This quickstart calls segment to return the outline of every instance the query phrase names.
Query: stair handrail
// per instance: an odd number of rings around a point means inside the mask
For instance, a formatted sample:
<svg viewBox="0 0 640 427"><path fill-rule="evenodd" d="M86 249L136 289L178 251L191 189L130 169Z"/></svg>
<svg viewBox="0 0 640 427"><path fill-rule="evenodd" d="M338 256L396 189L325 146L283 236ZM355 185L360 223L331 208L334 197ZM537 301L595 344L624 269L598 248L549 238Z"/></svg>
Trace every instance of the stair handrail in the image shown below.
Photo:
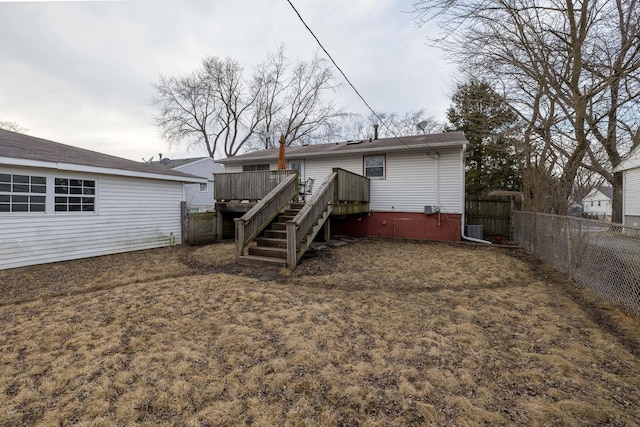
<svg viewBox="0 0 640 427"><path fill-rule="evenodd" d="M240 218L235 218L236 244L236 258L243 256L246 246L257 237L260 232L279 214L281 210L297 196L299 190L298 177L297 173L288 176Z"/></svg>
<svg viewBox="0 0 640 427"><path fill-rule="evenodd" d="M334 198L335 192L335 183L338 174L334 170L325 180L317 191L313 193L311 198L297 214L294 218L286 223L287 239L287 263L289 268L293 269L297 263L298 259L297 249L312 228L314 224L327 208Z"/></svg>

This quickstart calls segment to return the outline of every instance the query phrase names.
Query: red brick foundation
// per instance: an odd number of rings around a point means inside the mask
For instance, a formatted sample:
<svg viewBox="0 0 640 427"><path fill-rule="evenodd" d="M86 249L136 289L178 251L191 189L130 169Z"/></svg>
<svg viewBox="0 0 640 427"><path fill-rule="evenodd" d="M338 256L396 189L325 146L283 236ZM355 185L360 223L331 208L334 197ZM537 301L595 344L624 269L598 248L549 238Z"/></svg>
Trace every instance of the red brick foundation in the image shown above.
<svg viewBox="0 0 640 427"><path fill-rule="evenodd" d="M332 218L331 227L332 234L345 235L355 237L375 237L449 241L461 241L461 214L439 214L433 214L427 215L420 213L388 212L372 212L361 216L350 216L343 219Z"/></svg>

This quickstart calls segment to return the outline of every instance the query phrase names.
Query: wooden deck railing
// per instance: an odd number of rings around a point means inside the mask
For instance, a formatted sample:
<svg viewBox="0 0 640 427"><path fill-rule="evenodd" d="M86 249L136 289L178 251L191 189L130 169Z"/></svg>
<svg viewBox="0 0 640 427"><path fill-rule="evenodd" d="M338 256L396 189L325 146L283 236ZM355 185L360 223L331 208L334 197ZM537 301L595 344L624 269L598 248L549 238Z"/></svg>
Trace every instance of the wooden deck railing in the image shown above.
<svg viewBox="0 0 640 427"><path fill-rule="evenodd" d="M340 168L333 168L333 172L337 173L336 184L336 190L335 199L340 202L369 202L370 198L370 179L361 175L356 174Z"/></svg>
<svg viewBox="0 0 640 427"><path fill-rule="evenodd" d="M288 268L293 270L324 222L329 217L332 207L330 203L334 200L335 194L335 184L338 172L334 171L323 183L319 189L315 192L312 197L298 213L294 218L286 223L287 237L287 264Z"/></svg>
<svg viewBox="0 0 640 427"><path fill-rule="evenodd" d="M297 171L293 170L270 170L266 171L258 171L214 174L214 194L217 201L232 200L261 200L279 184L291 175L297 175Z"/></svg>
<svg viewBox="0 0 640 427"><path fill-rule="evenodd" d="M280 212L293 199L298 196L298 182L297 173L283 175L275 175L284 179L270 191L254 206L245 214L240 218L235 218L236 234L236 258L242 256L246 247Z"/></svg>

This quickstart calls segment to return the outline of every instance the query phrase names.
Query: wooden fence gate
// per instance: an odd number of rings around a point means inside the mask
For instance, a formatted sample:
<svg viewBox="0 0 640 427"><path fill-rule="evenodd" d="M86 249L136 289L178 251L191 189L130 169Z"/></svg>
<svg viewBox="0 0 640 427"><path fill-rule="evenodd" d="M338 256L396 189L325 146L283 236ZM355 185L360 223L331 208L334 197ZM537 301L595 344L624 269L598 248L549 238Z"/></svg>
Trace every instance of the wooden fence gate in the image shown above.
<svg viewBox="0 0 640 427"><path fill-rule="evenodd" d="M499 235L501 239L513 241L512 212L520 208L520 203L519 199L513 196L467 196L465 203L465 211L466 225L482 225L484 238L487 240L495 240Z"/></svg>
<svg viewBox="0 0 640 427"><path fill-rule="evenodd" d="M189 212L185 202L182 202L181 208L182 216L182 231L183 243L191 245L195 245L216 242L220 240L218 226L218 212L207 212L199 213Z"/></svg>

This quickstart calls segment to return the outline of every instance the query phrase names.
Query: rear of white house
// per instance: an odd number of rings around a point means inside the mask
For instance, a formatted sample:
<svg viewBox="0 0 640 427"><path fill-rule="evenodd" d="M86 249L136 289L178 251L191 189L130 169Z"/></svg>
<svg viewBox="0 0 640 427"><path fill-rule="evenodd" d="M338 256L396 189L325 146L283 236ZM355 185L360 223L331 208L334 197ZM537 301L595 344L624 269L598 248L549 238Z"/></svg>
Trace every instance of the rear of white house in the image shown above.
<svg viewBox="0 0 640 427"><path fill-rule="evenodd" d="M0 226L4 240L0 248L0 269L68 260L172 245L181 243L181 203L184 199L184 182L200 183L207 180L145 164L7 131L0 130Z"/></svg>
<svg viewBox="0 0 640 427"><path fill-rule="evenodd" d="M627 226L636 227L640 227L640 146L637 146L615 169L616 172L623 172L623 224Z"/></svg>
<svg viewBox="0 0 640 427"><path fill-rule="evenodd" d="M447 132L443 133L312 145L286 147L285 158L288 168L299 170L301 184L313 179L313 191L317 190L335 167L370 178L370 212L357 218L344 219L331 226L336 233L357 236L369 236L456 241L461 239L465 200L464 189L464 163L467 140L462 132ZM219 160L225 167L227 173L249 171L277 169L278 159L278 149L267 149Z"/></svg>

